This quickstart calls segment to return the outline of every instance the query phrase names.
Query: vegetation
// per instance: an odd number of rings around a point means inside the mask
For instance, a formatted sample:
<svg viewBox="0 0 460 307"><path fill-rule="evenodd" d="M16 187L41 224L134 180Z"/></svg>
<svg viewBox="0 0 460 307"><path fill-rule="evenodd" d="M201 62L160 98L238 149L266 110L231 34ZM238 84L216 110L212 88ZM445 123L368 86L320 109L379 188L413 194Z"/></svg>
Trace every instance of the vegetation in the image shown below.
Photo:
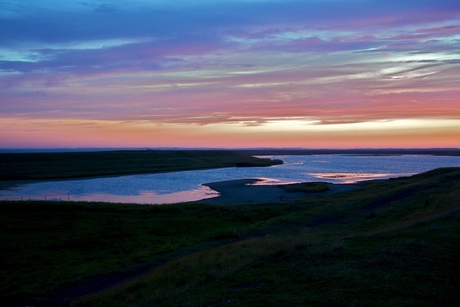
<svg viewBox="0 0 460 307"><path fill-rule="evenodd" d="M220 206L197 204L150 206L94 203L50 202L0 202L0 233L2 237L1 301L9 303L21 302L33 297L43 297L46 302L67 298L73 306L249 306L296 306L315 305L340 306L460 306L460 258L460 191L460 168L445 168L410 177L370 183L341 195L305 199L301 201L258 205ZM93 282L96 276L112 277L112 282L121 274L128 281L103 291ZM86 291L95 293L84 297L81 285L92 285Z"/></svg>
<svg viewBox="0 0 460 307"><path fill-rule="evenodd" d="M296 192L315 193L320 193L325 192L329 190L329 188L326 183L320 182L308 182L306 183L294 184L286 186L286 190L289 192Z"/></svg>
<svg viewBox="0 0 460 307"><path fill-rule="evenodd" d="M155 266L188 253L237 239L247 231L245 227L281 214L287 209L273 207L268 210L262 207L251 207L243 208L201 204L191 205L173 205L151 206L99 203L70 202L22 201L2 201L0 205L0 235L2 246L0 253L0 276L0 302L7 300L19 301L42 294L50 294L60 286L68 284L74 284L105 273L136 272L150 266Z"/></svg>
<svg viewBox="0 0 460 307"><path fill-rule="evenodd" d="M141 173L169 172L173 171L240 166L266 166L283 163L279 160L256 158L251 156L230 151L208 150L148 150L130 151L119 151L83 152L17 153L0 153L0 180L23 180L46 179L57 179Z"/></svg>

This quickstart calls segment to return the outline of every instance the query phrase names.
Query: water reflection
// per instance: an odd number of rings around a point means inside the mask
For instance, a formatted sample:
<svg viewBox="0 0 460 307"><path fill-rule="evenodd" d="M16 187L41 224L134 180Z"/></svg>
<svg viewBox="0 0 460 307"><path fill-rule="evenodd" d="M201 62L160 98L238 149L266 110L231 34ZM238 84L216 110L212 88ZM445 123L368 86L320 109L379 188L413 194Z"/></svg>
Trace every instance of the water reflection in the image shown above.
<svg viewBox="0 0 460 307"><path fill-rule="evenodd" d="M255 185L283 184L313 181L320 181L332 183L351 183L366 180L391 178L405 176L426 171L440 167L460 166L460 157L410 155L402 156L371 156L317 155L315 156L271 156L270 158L283 160L286 164L267 167L235 168L228 168L153 174L131 175L115 177L68 180L31 182L27 183L15 182L10 183L0 182L0 200L5 199L19 200L23 199L93 201L116 202L147 204L162 204L191 201L215 197L218 193L200 184L205 183L248 178L260 179Z"/></svg>
<svg viewBox="0 0 460 307"><path fill-rule="evenodd" d="M382 174L376 173L311 173L308 174L316 178L321 179L333 180L340 183L355 183L360 181L391 178L392 174L380 173ZM407 173L399 175L403 176L409 176L414 174L412 173Z"/></svg>
<svg viewBox="0 0 460 307"><path fill-rule="evenodd" d="M261 185L283 185L300 183L300 181L287 181L274 178L270 178L258 177L253 179L257 180L255 181L246 185L252 185L256 186Z"/></svg>
<svg viewBox="0 0 460 307"><path fill-rule="evenodd" d="M127 192L109 193L79 193L74 190L44 190L37 192L32 192L29 190L37 190L31 186L35 184L28 184L30 185L21 186L14 189L1 191L0 199L9 200L39 200L62 201L86 201L101 202L124 203L147 204L168 204L195 201L211 198L219 196L219 193L206 186L201 186L197 189L163 194L158 193L150 190L146 191L142 191L132 194L122 194Z"/></svg>
<svg viewBox="0 0 460 307"><path fill-rule="evenodd" d="M87 195L78 195L72 197L72 201L95 201L127 203L148 204L163 204L187 202L211 198L219 196L219 193L205 186L201 186L199 189L188 191L184 191L166 194L159 194L152 191L140 191L140 195L116 195L103 193Z"/></svg>

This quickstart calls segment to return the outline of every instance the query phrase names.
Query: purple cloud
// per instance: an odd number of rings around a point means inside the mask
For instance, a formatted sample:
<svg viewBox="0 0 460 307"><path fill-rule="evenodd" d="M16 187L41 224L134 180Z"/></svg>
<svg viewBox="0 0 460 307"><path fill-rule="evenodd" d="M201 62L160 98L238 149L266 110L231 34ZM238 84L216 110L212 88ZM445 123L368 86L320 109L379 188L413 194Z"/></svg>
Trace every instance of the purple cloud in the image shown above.
<svg viewBox="0 0 460 307"><path fill-rule="evenodd" d="M424 0L392 1L301 1L297 0L259 1L117 1L114 5L101 2L65 2L43 1L25 6L22 0L0 4L0 106L3 116L42 118L85 118L111 120L130 120L147 119L152 121L203 125L240 122L256 126L270 119L290 118L296 116L324 123L347 123L378 119L432 116L439 117L460 117L452 110L457 104L458 91L453 83L459 78L460 46L458 37L460 5L457 1Z"/></svg>

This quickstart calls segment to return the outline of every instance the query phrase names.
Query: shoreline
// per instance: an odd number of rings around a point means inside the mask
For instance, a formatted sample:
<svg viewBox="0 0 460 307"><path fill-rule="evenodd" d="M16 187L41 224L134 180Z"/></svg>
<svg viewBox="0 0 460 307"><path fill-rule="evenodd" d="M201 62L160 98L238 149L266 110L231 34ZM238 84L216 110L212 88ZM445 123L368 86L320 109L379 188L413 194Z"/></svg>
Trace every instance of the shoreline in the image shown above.
<svg viewBox="0 0 460 307"><path fill-rule="evenodd" d="M210 150L206 151L194 150L182 151L178 150L164 151L147 150L139 151L121 151L87 152L34 153L0 153L0 181L37 180L76 179L84 179L103 176L115 176L183 171L232 167L261 167L282 164L282 160L275 160L250 156L229 150Z"/></svg>
<svg viewBox="0 0 460 307"><path fill-rule="evenodd" d="M298 183L284 184L257 185L256 182L263 182L263 179L253 178L239 179L220 181L200 184L202 186L207 187L220 194L218 196L196 200L177 202L180 203L195 203L225 205L237 205L258 204L291 201L329 196L354 190L366 183L380 180L370 180L351 183L344 183L340 184L316 181L311 183L311 181ZM83 180L83 177L78 179L35 180L11 181L0 181L0 190L7 190L13 188L17 185L47 181L56 181ZM325 191L311 192L292 190L296 186L306 185L307 184L322 184L328 188ZM158 205L177 204L176 203L152 204L149 205ZM109 201L101 201L104 202L113 203ZM100 176L103 177L113 177L111 176Z"/></svg>
<svg viewBox="0 0 460 307"><path fill-rule="evenodd" d="M222 205L256 204L278 202L289 201L328 196L351 191L370 181L365 181L354 183L345 184L323 183L328 188L327 191L318 192L290 191L289 188L297 185L307 184L307 182L296 184L272 185L251 185L255 183L264 180L252 178L254 179L242 179L214 182L202 184L221 194L216 197L200 200L193 203L217 204Z"/></svg>

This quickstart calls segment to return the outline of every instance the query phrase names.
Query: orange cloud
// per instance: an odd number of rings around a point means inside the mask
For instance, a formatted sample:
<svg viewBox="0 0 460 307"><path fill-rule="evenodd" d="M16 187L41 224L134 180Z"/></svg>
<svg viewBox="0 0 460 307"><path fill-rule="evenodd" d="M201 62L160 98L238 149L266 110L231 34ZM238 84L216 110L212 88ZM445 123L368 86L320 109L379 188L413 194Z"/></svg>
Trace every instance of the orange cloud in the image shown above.
<svg viewBox="0 0 460 307"><path fill-rule="evenodd" d="M248 125L244 122L238 123L233 122L207 125L158 123L147 121L103 121L54 119L42 120L15 118L15 119L0 119L0 130L5 131L0 140L4 147L171 147L215 147L219 148L240 147L298 147L321 148L394 147L460 147L460 120L409 120L381 121L358 123L343 123L324 125L319 125L315 122L297 119L293 120L272 120L256 125Z"/></svg>

